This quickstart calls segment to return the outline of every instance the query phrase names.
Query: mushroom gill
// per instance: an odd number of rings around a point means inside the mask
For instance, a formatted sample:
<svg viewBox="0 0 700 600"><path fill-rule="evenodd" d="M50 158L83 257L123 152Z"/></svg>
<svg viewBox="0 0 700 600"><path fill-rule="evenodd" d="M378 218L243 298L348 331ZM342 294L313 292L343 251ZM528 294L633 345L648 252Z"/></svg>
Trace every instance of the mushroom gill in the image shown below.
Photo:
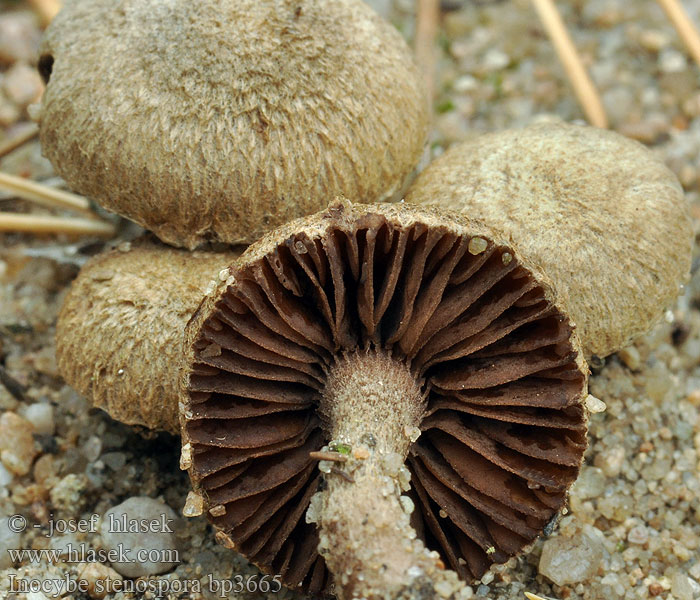
<svg viewBox="0 0 700 600"><path fill-rule="evenodd" d="M410 557L430 555L434 567L450 566L465 581L479 578L492 564L504 562L536 538L560 509L578 473L586 443L587 416L581 403L586 391L586 371L571 324L542 276L484 226L458 215L403 205L354 206L340 201L321 214L286 225L252 246L229 269L230 276L200 307L188 326L189 370L185 378L188 402L183 419L183 456L195 486L207 501L210 518L222 538L266 571L281 574L286 585L314 593L329 589L333 577L341 596L381 597L372 591L387 586L394 566L398 588L429 572L427 561L410 564ZM330 449L339 461L316 463L310 452ZM409 562L379 557L400 554L397 545L409 546Z"/></svg>

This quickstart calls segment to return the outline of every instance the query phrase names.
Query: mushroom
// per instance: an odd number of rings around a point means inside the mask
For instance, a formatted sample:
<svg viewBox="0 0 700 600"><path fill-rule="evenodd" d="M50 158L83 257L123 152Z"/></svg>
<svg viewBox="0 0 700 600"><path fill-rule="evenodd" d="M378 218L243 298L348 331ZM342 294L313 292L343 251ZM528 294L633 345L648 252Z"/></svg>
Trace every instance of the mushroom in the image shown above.
<svg viewBox="0 0 700 600"><path fill-rule="evenodd" d="M66 297L57 321L56 350L59 371L67 382L114 418L122 422L179 433L178 401L180 397L178 382L178 366L181 360L185 326L205 294L207 286L219 270L237 257L241 252L188 252L167 247L145 238L132 243L126 242L114 249L92 258L82 269Z"/></svg>
<svg viewBox="0 0 700 600"><path fill-rule="evenodd" d="M55 168L74 190L93 198L108 209L138 222L169 244L193 248L213 239L234 244L253 241L279 224L326 207L328 199L340 194L365 202L385 201L397 193L421 156L428 129L428 101L410 51L399 33L360 0L207 0L193 1L92 0L68 2L46 31L39 67L47 83L39 114L42 149Z"/></svg>
<svg viewBox="0 0 700 600"><path fill-rule="evenodd" d="M405 196L408 202L454 209L485 222L504 233L523 254L537 263L553 282L576 327L587 358L593 356L604 357L628 345L631 340L646 331L676 299L689 274L693 239L688 205L675 175L643 145L610 131L555 122L481 136L472 141L454 146L430 165L417 179Z"/></svg>
<svg viewBox="0 0 700 600"><path fill-rule="evenodd" d="M340 598L454 597L462 579L476 580L494 563L503 563L535 539L563 506L568 488L577 477L586 445L587 414L581 402L587 395L587 369L571 321L539 266L498 230L454 212L398 204L362 206L338 200L322 213L284 225L248 248L199 307L187 328L183 377L182 466L188 468L196 492L202 496L220 542L243 553L265 571L280 574L287 585L314 594L330 589L332 581Z"/></svg>

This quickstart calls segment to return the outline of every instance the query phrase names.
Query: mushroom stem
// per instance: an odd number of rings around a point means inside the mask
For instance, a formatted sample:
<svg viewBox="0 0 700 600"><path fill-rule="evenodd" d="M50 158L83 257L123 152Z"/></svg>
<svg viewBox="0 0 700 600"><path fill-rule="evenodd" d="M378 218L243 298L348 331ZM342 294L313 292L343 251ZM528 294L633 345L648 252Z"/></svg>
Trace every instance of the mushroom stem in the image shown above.
<svg viewBox="0 0 700 600"><path fill-rule="evenodd" d="M331 369L320 408L327 429L333 440L330 445L350 453L351 458L341 467L349 477L340 477L321 463L320 469L327 472L325 488L312 500L311 518L317 518L320 529L319 550L335 577L336 594L342 599L356 598L379 599L448 597L462 587L455 574L445 569L437 554L428 551L411 525L410 518L414 503L401 493L410 489L410 473L404 465L411 444L420 434L419 425L425 409L425 393L407 365L380 351L358 350L339 359Z"/></svg>

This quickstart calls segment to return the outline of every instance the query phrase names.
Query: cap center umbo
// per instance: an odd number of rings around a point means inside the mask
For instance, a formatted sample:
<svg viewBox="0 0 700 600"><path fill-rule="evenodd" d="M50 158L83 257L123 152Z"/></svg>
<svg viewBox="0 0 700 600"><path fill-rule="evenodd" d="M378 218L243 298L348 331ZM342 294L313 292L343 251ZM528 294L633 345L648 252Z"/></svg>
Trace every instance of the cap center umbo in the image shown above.
<svg viewBox="0 0 700 600"><path fill-rule="evenodd" d="M564 503L566 490L576 477L585 447L586 416L580 404L586 381L571 338L573 328L529 270L504 246L499 246L450 217L440 217L405 206L373 209L335 206L306 225L299 223L261 251L254 246L230 269L230 277L196 329L184 439L193 446L191 478L208 499L212 523L225 532L239 550L265 570L281 574L286 584L314 592L327 588L330 581L324 558L319 555L316 524L307 522L304 513L322 478L310 454L337 437L354 445L368 432L383 449L397 452L411 472L412 524L420 539L464 579L479 577L492 562L503 562L536 537ZM422 432L419 438L406 434L415 422Z"/></svg>

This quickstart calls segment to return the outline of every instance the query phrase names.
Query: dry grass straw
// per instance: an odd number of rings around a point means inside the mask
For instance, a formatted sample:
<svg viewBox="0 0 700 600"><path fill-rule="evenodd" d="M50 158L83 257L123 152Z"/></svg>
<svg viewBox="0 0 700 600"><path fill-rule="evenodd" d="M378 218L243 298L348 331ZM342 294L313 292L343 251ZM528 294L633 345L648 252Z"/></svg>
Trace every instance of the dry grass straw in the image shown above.
<svg viewBox="0 0 700 600"><path fill-rule="evenodd" d="M551 40L569 78L575 93L588 121L593 125L600 128L608 128L608 120L603 106L595 86L589 76L568 32L561 16L552 0L532 0L544 27Z"/></svg>

